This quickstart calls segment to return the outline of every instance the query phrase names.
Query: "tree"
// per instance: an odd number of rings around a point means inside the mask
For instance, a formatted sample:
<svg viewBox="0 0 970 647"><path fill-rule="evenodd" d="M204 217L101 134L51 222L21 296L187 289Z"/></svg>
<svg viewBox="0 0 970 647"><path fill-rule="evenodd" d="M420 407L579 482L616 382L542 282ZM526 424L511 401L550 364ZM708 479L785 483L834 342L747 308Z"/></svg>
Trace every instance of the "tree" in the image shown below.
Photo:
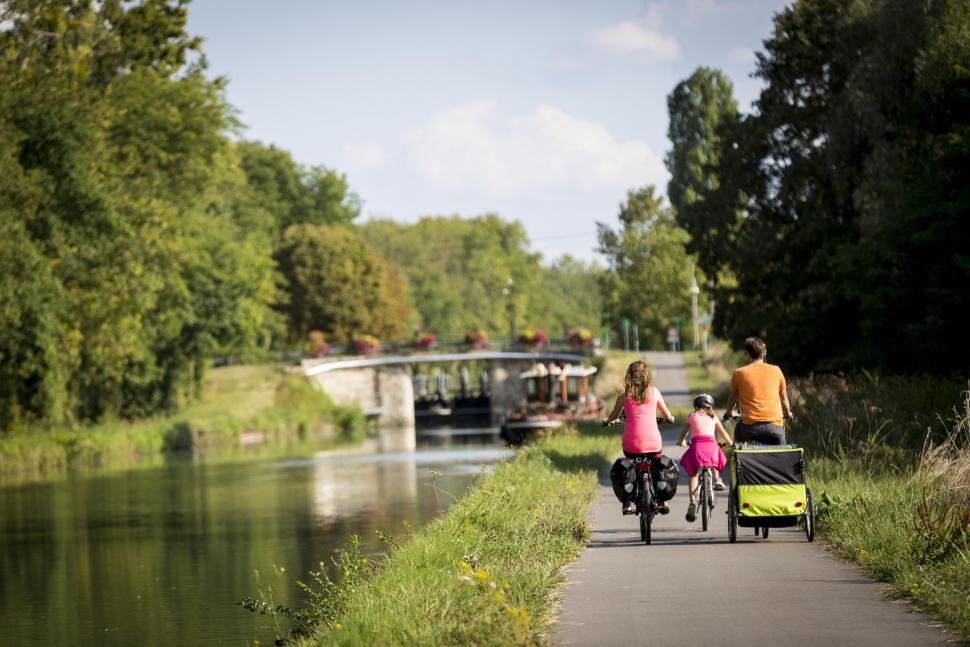
<svg viewBox="0 0 970 647"><path fill-rule="evenodd" d="M349 190L346 178L334 171L319 166L306 168L296 163L290 154L273 146L265 146L258 142L240 142L237 147L249 186L253 189L259 205L272 216L278 235L294 224L338 224L349 225L360 214L360 202L357 196Z"/></svg>
<svg viewBox="0 0 970 647"><path fill-rule="evenodd" d="M276 256L279 267L286 281L287 300L280 309L286 315L289 341L295 343L302 341L310 330L321 330L329 339L348 340L358 334L370 334L382 339L400 339L407 314L407 306L403 296L403 284L395 269L358 234L348 228L323 225L293 225L286 230Z"/></svg>
<svg viewBox="0 0 970 647"><path fill-rule="evenodd" d="M493 338L505 337L510 325L508 305L511 297L519 325L524 325L540 276L539 255L529 251L524 229L520 223L504 221L494 213L469 219L450 217L425 217L411 225L385 221L372 221L360 227L362 234L400 268L407 283L407 290L419 318L418 324L442 338L461 339L467 330L483 328L493 333ZM511 295L504 294L509 278L513 282Z"/></svg>
<svg viewBox="0 0 970 647"><path fill-rule="evenodd" d="M138 416L174 408L197 389L209 357L222 349L243 350L267 343L264 330L272 325L273 271L267 237L246 227L261 217L253 205L227 133L232 124L231 110L223 98L223 81L206 79L201 63L188 63L199 42L186 33L185 2L150 0L133 5L110 0L102 3L10 2L0 7L0 109L0 225L10 238L0 257L16 273L4 276L3 294L18 301L0 317L0 336L15 367L0 374L0 425L9 426L18 418L53 424L97 419L106 415Z"/></svg>
<svg viewBox="0 0 970 647"><path fill-rule="evenodd" d="M689 321L691 312L689 291L693 259L684 250L688 240L686 231L677 226L669 209L665 207L652 185L629 191L626 202L620 206L620 230L614 230L604 223L598 223L599 251L607 257L608 265L603 277L605 323L618 332L624 318L638 325L641 345L648 348L663 348L665 329L676 319ZM698 273L698 281L703 282L704 276Z"/></svg>
<svg viewBox="0 0 970 647"><path fill-rule="evenodd" d="M595 335L601 330L603 314L603 297L601 291L603 269L597 262L587 263L565 254L548 265L542 265L539 269L539 280L529 299L525 319L555 337L565 336L570 329L579 326L589 328Z"/></svg>
<svg viewBox="0 0 970 647"><path fill-rule="evenodd" d="M970 276L970 260L960 244L968 235L967 106L970 41L958 35L970 31L970 13L964 3L944 0L922 3L887 0L870 3L846 3L835 0L801 0L776 16L774 34L759 57L757 74L765 83L754 114L741 120L723 149L717 172L723 186L716 191L722 209L738 203L744 212L735 230L721 239L739 285L721 290L716 329L737 342L750 332L769 336L774 356L796 372L866 367L905 371L964 370L970 359L962 339L962 312L969 304L965 285Z"/></svg>
<svg viewBox="0 0 970 647"><path fill-rule="evenodd" d="M705 198L719 188L717 169L722 147L722 136L738 119L737 104L733 97L733 85L721 71L701 66L689 77L679 83L667 97L669 119L668 136L672 147L664 161L672 176L667 187L667 194L678 224L690 234L688 251L697 255L700 266L715 279L725 264L723 256L718 253L718 239L725 226L737 221L737 213L720 209L719 205L706 203Z"/></svg>

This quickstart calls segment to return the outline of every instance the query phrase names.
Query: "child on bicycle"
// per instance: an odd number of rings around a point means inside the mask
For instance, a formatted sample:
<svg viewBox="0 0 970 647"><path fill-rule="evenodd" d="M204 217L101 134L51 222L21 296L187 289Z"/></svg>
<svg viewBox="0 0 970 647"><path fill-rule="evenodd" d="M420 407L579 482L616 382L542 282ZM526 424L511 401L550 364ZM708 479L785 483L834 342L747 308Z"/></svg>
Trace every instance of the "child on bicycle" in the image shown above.
<svg viewBox="0 0 970 647"><path fill-rule="evenodd" d="M718 445L716 435L720 434L725 443L730 445L732 440L715 414L713 397L707 394L700 394L693 400L694 412L689 415L677 443L681 446L687 446L686 439L690 433L691 444L680 460L682 466L687 472L690 478L689 484L690 500L685 519L692 523L696 518L696 501L698 481L698 474L703 467L713 467L715 480L714 489L720 491L726 489L719 473L726 465L726 457Z"/></svg>
<svg viewBox="0 0 970 647"><path fill-rule="evenodd" d="M637 360L629 364L624 381L624 389L618 394L612 411L602 424L607 425L617 419L622 410L625 416L622 448L627 459L658 455L662 449L662 440L657 422L658 409L669 423L674 421L661 393L653 384L653 376L650 368L645 362ZM614 483L614 491L623 503L622 514L631 514L635 513L635 506L623 489L623 485ZM665 503L660 503L657 509L665 515L669 510Z"/></svg>

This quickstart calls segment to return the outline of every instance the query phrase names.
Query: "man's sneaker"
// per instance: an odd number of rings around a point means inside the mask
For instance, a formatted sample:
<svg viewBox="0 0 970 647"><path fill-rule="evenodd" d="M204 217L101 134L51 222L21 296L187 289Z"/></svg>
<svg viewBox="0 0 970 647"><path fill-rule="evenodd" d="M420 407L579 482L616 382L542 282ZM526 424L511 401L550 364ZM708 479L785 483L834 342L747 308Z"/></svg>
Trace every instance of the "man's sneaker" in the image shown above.
<svg viewBox="0 0 970 647"><path fill-rule="evenodd" d="M721 491L725 490L725 485L723 482L721 478L719 478L715 480L714 486L714 490L717 491Z"/></svg>
<svg viewBox="0 0 970 647"><path fill-rule="evenodd" d="M664 515L669 514L670 510L665 502L660 502L656 504L657 512Z"/></svg>
<svg viewBox="0 0 970 647"><path fill-rule="evenodd" d="M632 501L628 501L623 503L622 512L623 515L630 515L635 513L635 509L634 505Z"/></svg>
<svg viewBox="0 0 970 647"><path fill-rule="evenodd" d="M689 522L694 522L696 518L696 504L692 501L687 508L686 519Z"/></svg>

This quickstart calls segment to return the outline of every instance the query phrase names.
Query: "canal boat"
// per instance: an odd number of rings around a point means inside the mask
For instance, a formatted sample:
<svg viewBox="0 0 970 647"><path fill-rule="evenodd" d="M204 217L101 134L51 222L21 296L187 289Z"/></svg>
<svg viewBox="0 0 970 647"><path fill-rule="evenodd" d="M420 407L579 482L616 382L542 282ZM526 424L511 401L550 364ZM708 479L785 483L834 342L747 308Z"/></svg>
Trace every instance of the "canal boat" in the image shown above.
<svg viewBox="0 0 970 647"><path fill-rule="evenodd" d="M537 363L528 370L519 374L524 396L522 405L517 409L508 413L501 430L501 436L508 444L519 445L528 440L549 435L569 421L597 419L602 416L603 405L592 390L590 377L598 370L591 366Z"/></svg>

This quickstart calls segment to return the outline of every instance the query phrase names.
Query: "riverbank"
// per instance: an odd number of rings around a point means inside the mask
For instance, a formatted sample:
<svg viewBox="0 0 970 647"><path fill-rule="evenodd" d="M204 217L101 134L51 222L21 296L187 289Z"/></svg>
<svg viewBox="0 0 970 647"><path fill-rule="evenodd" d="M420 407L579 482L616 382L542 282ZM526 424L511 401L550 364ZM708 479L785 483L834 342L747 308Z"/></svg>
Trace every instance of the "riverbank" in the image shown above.
<svg viewBox="0 0 970 647"><path fill-rule="evenodd" d="M115 469L157 465L171 456L182 455L197 457L230 459L257 455L269 448L311 445L317 449L357 443L363 439L366 422L358 408L337 406L298 375L287 374L277 365L227 367L211 371L202 397L178 414L139 421L114 421L72 429L30 429L14 434L0 435L0 482L16 482L48 479L75 470Z"/></svg>
<svg viewBox="0 0 970 647"><path fill-rule="evenodd" d="M598 487L598 477L616 451L616 434L600 433L595 425L588 425L523 448L514 458L480 479L473 488L440 518L400 545L392 545L389 554L376 565L359 558L344 560L345 582L339 595L330 595L309 611L322 621L315 634L301 645L506 644L542 644L545 640L555 607L553 592L562 580L561 569L581 551L589 532L587 512Z"/></svg>

